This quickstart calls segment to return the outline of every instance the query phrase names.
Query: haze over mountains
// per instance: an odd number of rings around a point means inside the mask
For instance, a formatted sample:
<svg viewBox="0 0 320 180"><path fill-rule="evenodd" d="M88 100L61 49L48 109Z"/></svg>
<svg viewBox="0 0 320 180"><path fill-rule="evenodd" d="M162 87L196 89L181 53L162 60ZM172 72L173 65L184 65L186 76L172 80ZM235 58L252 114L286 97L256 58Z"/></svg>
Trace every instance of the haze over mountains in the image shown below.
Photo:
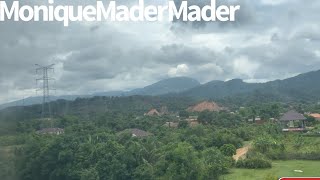
<svg viewBox="0 0 320 180"><path fill-rule="evenodd" d="M78 95L56 96L52 96L50 97L51 101L54 101L60 99L70 100L74 100L77 98L82 98L98 96L123 96L142 95L153 96L162 95L170 93L180 93L184 91L188 90L201 85L197 80L187 77L174 77L176 78L171 78L163 80L142 88L134 89L130 91L115 91L103 92L85 95ZM42 97L30 97L23 100L20 100L0 105L0 109L3 109L7 107L29 105L38 104L42 102Z"/></svg>
<svg viewBox="0 0 320 180"><path fill-rule="evenodd" d="M320 101L320 70L302 74L288 79L272 81L264 83L247 83L240 79L235 79L228 81L212 81L201 85L197 80L186 77L179 77L162 80L143 88L140 88L129 91L116 91L97 93L90 95L55 96L51 96L51 100L63 99L68 100L73 100L79 97L108 96L127 96L138 95L157 96L161 95L176 96L184 96L202 99L216 99L230 97L236 97L247 98L251 96L265 96L271 100L285 101L304 100ZM7 107L13 106L30 105L42 103L42 97L31 97L26 99L0 105L0 109L3 109Z"/></svg>

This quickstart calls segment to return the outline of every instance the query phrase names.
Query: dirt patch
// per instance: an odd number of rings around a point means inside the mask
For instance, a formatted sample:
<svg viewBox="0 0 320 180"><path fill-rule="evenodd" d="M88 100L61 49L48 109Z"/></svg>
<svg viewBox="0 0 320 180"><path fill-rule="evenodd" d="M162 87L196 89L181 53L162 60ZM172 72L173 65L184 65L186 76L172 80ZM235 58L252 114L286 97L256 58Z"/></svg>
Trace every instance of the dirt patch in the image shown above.
<svg viewBox="0 0 320 180"><path fill-rule="evenodd" d="M214 102L211 102L205 101L203 102L202 102L194 106L188 108L187 111L192 112L202 112L207 110L210 111L220 111L224 109Z"/></svg>
<svg viewBox="0 0 320 180"><path fill-rule="evenodd" d="M158 116L161 114L155 109L152 109L144 115L148 116Z"/></svg>
<svg viewBox="0 0 320 180"><path fill-rule="evenodd" d="M236 150L236 153L233 157L233 159L237 161L238 160L244 158L245 158L245 156L250 148L250 145L247 145L243 147Z"/></svg>

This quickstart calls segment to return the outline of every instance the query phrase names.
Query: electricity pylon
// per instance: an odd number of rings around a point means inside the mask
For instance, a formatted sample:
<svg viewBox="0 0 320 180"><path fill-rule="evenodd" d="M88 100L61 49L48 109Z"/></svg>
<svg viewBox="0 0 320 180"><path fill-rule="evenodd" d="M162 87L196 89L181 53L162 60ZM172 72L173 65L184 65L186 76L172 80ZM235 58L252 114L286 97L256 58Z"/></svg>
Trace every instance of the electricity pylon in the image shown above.
<svg viewBox="0 0 320 180"><path fill-rule="evenodd" d="M43 95L42 100L42 107L41 118L45 118L46 114L48 117L49 118L51 118L51 114L50 97L50 90L54 90L49 88L49 81L54 80L54 79L48 76L48 71L52 70L53 71L54 71L54 67L53 69L54 64L53 64L46 66L42 66L38 64L34 64L37 66L36 71L36 73L41 75L41 77L37 79L36 78L37 85L40 80L42 83L42 87L36 90L38 91L42 91ZM46 108L46 104L47 106L47 111Z"/></svg>

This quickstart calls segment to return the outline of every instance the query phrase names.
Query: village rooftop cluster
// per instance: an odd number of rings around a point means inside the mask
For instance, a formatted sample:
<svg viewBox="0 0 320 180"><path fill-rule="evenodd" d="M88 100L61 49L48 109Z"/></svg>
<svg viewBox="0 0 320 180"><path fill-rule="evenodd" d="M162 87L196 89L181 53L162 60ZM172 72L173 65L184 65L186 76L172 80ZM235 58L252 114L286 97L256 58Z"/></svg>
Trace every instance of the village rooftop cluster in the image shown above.
<svg viewBox="0 0 320 180"><path fill-rule="evenodd" d="M46 22L53 21L63 22L64 26L69 26L70 22L76 22L85 21L89 22L102 21L134 21L132 22L141 21L162 21L166 19L169 21L173 21L178 19L184 21L219 21L223 22L230 21L235 21L236 17L236 12L240 9L240 5L230 6L223 5L217 6L216 4L216 0L211 0L211 3L202 7L188 4L188 1L182 1L178 8L173 0L169 0L167 4L163 6L145 5L144 0L139 0L139 4L130 7L123 5L117 5L115 1L109 1L108 5L102 1L96 1L96 5L78 6L66 6L54 4L54 0L49 0L47 5L37 5L33 6L25 5L21 5L18 0L12 2L11 6L5 1L0 1L0 22L8 20L29 22L27 21L42 21Z"/></svg>

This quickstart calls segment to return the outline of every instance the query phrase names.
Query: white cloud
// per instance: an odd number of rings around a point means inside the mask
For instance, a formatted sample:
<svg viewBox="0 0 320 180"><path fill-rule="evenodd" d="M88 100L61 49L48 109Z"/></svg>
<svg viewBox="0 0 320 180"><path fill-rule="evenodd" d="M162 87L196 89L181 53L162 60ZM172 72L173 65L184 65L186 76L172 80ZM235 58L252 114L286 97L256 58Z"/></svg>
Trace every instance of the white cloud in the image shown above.
<svg viewBox="0 0 320 180"><path fill-rule="evenodd" d="M288 0L261 0L262 4L271 5L277 5L282 4L288 2Z"/></svg>
<svg viewBox="0 0 320 180"><path fill-rule="evenodd" d="M241 56L241 57L234 59L233 64L233 68L236 73L240 74L245 75L250 78L253 78L255 73L259 68L260 65L256 62L249 61L248 57L246 56Z"/></svg>
<svg viewBox="0 0 320 180"><path fill-rule="evenodd" d="M168 71L168 75L171 77L181 76L185 75L189 72L189 68L187 64L181 64L176 67L172 68L170 68L170 70Z"/></svg>

